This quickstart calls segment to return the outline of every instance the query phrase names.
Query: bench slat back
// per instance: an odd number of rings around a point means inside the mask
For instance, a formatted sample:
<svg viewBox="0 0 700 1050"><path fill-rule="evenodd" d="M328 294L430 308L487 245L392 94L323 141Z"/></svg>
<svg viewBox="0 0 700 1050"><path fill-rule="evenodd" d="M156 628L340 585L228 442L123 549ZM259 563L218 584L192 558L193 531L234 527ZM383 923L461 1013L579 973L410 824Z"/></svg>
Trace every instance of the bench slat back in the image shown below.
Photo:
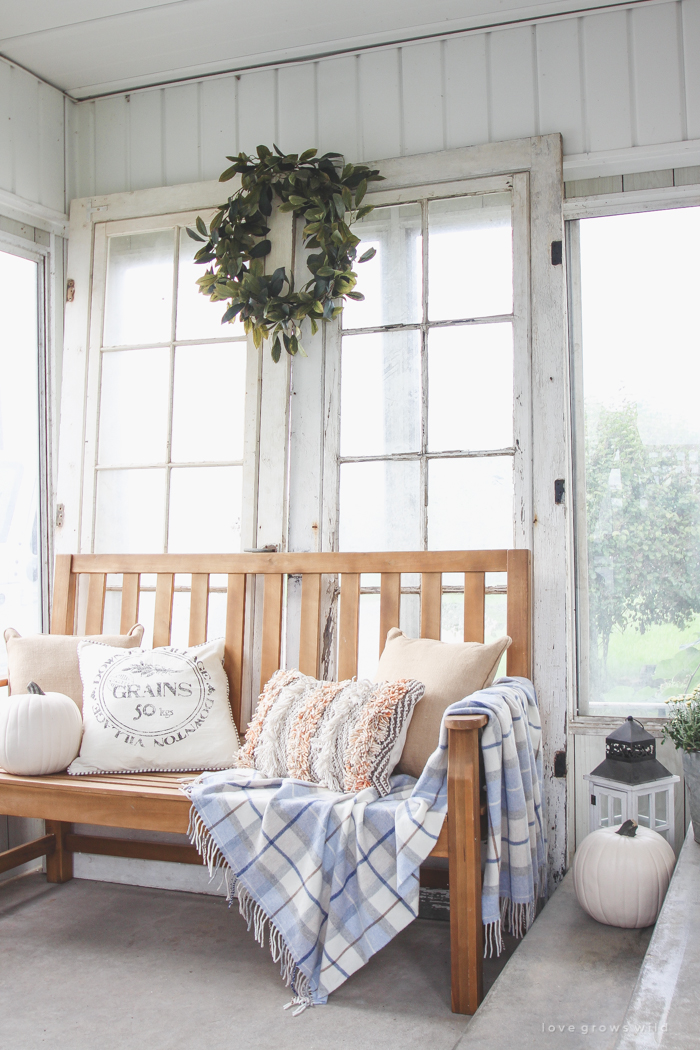
<svg viewBox="0 0 700 1050"><path fill-rule="evenodd" d="M227 584L224 664L229 680L233 715L240 730L246 624L251 633L257 589L252 583L252 577L263 577L260 625L260 689L279 666L288 577L301 577L301 600L294 613L299 619L299 653L287 655L287 666L298 666L303 673L318 677L322 648L323 575L339 579L339 609L336 632L338 680L357 675L361 584L362 573L380 574L379 601L379 651L390 628L399 626L402 586L401 573L420 574L421 637L440 639L444 573L460 573L464 582L464 641L484 642L486 573L507 572L507 632L514 641L507 653L507 674L531 677L531 587L530 552L526 550L498 550L490 551L183 555L58 555L56 561L51 633L74 634L76 629L76 581L80 575L87 575L85 634L102 634L108 573L121 576L121 630L126 633L138 619L142 574L156 574L153 646L169 645L171 638L175 574L190 575L189 645L199 644L207 639L210 575L226 574Z"/></svg>

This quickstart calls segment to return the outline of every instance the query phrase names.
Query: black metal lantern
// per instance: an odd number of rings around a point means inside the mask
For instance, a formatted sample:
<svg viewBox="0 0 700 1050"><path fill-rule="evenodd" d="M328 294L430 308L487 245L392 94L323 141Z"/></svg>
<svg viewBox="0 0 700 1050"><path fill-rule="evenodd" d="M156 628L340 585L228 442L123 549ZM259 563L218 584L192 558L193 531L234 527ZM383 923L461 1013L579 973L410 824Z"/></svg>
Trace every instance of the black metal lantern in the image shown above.
<svg viewBox="0 0 700 1050"><path fill-rule="evenodd" d="M674 803L675 785L681 778L670 773L656 757L656 740L638 720L629 715L623 724L606 737L606 758L590 773L583 776L590 784L589 830L621 824L627 819L631 819L664 835L672 846L674 839Z"/></svg>

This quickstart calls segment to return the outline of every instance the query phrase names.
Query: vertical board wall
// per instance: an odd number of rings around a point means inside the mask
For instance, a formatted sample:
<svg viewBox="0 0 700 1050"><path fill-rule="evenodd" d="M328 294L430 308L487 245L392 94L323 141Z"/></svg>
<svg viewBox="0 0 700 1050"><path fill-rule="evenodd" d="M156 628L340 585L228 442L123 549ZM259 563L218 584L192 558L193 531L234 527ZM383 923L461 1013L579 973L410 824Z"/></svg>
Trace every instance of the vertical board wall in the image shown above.
<svg viewBox="0 0 700 1050"><path fill-rule="evenodd" d="M0 190L16 195L26 201L38 204L62 214L66 211L65 188L65 140L64 97L62 93L4 59L0 58Z"/></svg>
<svg viewBox="0 0 700 1050"><path fill-rule="evenodd" d="M700 139L700 0L675 1L468 34L441 41L430 41L151 89L71 105L70 196L75 197L214 179L226 165L225 155L275 142L286 152L317 145L321 150L338 150L355 162L561 132L567 157Z"/></svg>

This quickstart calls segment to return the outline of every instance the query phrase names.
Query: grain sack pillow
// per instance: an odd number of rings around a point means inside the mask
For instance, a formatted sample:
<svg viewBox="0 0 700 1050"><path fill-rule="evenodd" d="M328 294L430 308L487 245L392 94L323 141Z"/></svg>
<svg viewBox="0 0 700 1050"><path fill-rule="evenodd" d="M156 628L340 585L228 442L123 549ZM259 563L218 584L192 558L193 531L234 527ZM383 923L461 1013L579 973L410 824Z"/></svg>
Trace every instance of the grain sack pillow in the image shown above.
<svg viewBox="0 0 700 1050"><path fill-rule="evenodd" d="M255 768L269 778L288 777L322 785L335 791L355 793L372 786L383 796L391 790L390 777L402 752L411 717L423 694L423 684L406 679L379 685L364 681L349 680L338 683L319 681L296 670L277 671L265 687L237 758L238 766Z"/></svg>
<svg viewBox="0 0 700 1050"><path fill-rule="evenodd" d="M224 639L184 649L171 646L131 652L89 641L81 642L78 651L84 693L83 714L84 732L79 756L69 766L68 773L176 771L223 769L233 766L239 742L229 703L228 679L223 667Z"/></svg>
<svg viewBox="0 0 700 1050"><path fill-rule="evenodd" d="M46 692L57 692L71 697L82 710L83 691L78 660L78 646L83 638L69 635L43 635L22 637L14 628L8 628L4 633L7 648L9 692L24 693L30 681L34 681ZM141 644L144 628L138 623L125 635L109 635L87 636L87 640L95 640L110 646L123 649L138 648Z"/></svg>
<svg viewBox="0 0 700 1050"><path fill-rule="evenodd" d="M386 645L381 655L376 675L377 681L391 682L402 678L414 678L424 683L425 689L423 699L411 722L397 771L419 777L428 759L438 745L442 717L446 708L474 692L491 685L503 653L511 643L511 639L505 636L489 644L471 643L445 643L437 640L408 638L396 627L388 632Z"/></svg>

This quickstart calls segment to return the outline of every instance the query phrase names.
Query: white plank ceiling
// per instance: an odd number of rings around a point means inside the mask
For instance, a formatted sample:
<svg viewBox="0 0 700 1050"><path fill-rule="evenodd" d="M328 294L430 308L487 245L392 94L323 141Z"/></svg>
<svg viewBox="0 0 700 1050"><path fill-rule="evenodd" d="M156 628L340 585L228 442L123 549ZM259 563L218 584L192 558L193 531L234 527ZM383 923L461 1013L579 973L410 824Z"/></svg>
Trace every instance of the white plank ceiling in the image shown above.
<svg viewBox="0 0 700 1050"><path fill-rule="evenodd" d="M197 76L345 52L351 50L577 10L614 6L614 0L433 0L357 0L345 7L325 0L266 0L256 3L245 0L60 0L35 0L30 4L19 4L14 0L0 0L0 54L78 99ZM638 0L645 5L655 0Z"/></svg>

